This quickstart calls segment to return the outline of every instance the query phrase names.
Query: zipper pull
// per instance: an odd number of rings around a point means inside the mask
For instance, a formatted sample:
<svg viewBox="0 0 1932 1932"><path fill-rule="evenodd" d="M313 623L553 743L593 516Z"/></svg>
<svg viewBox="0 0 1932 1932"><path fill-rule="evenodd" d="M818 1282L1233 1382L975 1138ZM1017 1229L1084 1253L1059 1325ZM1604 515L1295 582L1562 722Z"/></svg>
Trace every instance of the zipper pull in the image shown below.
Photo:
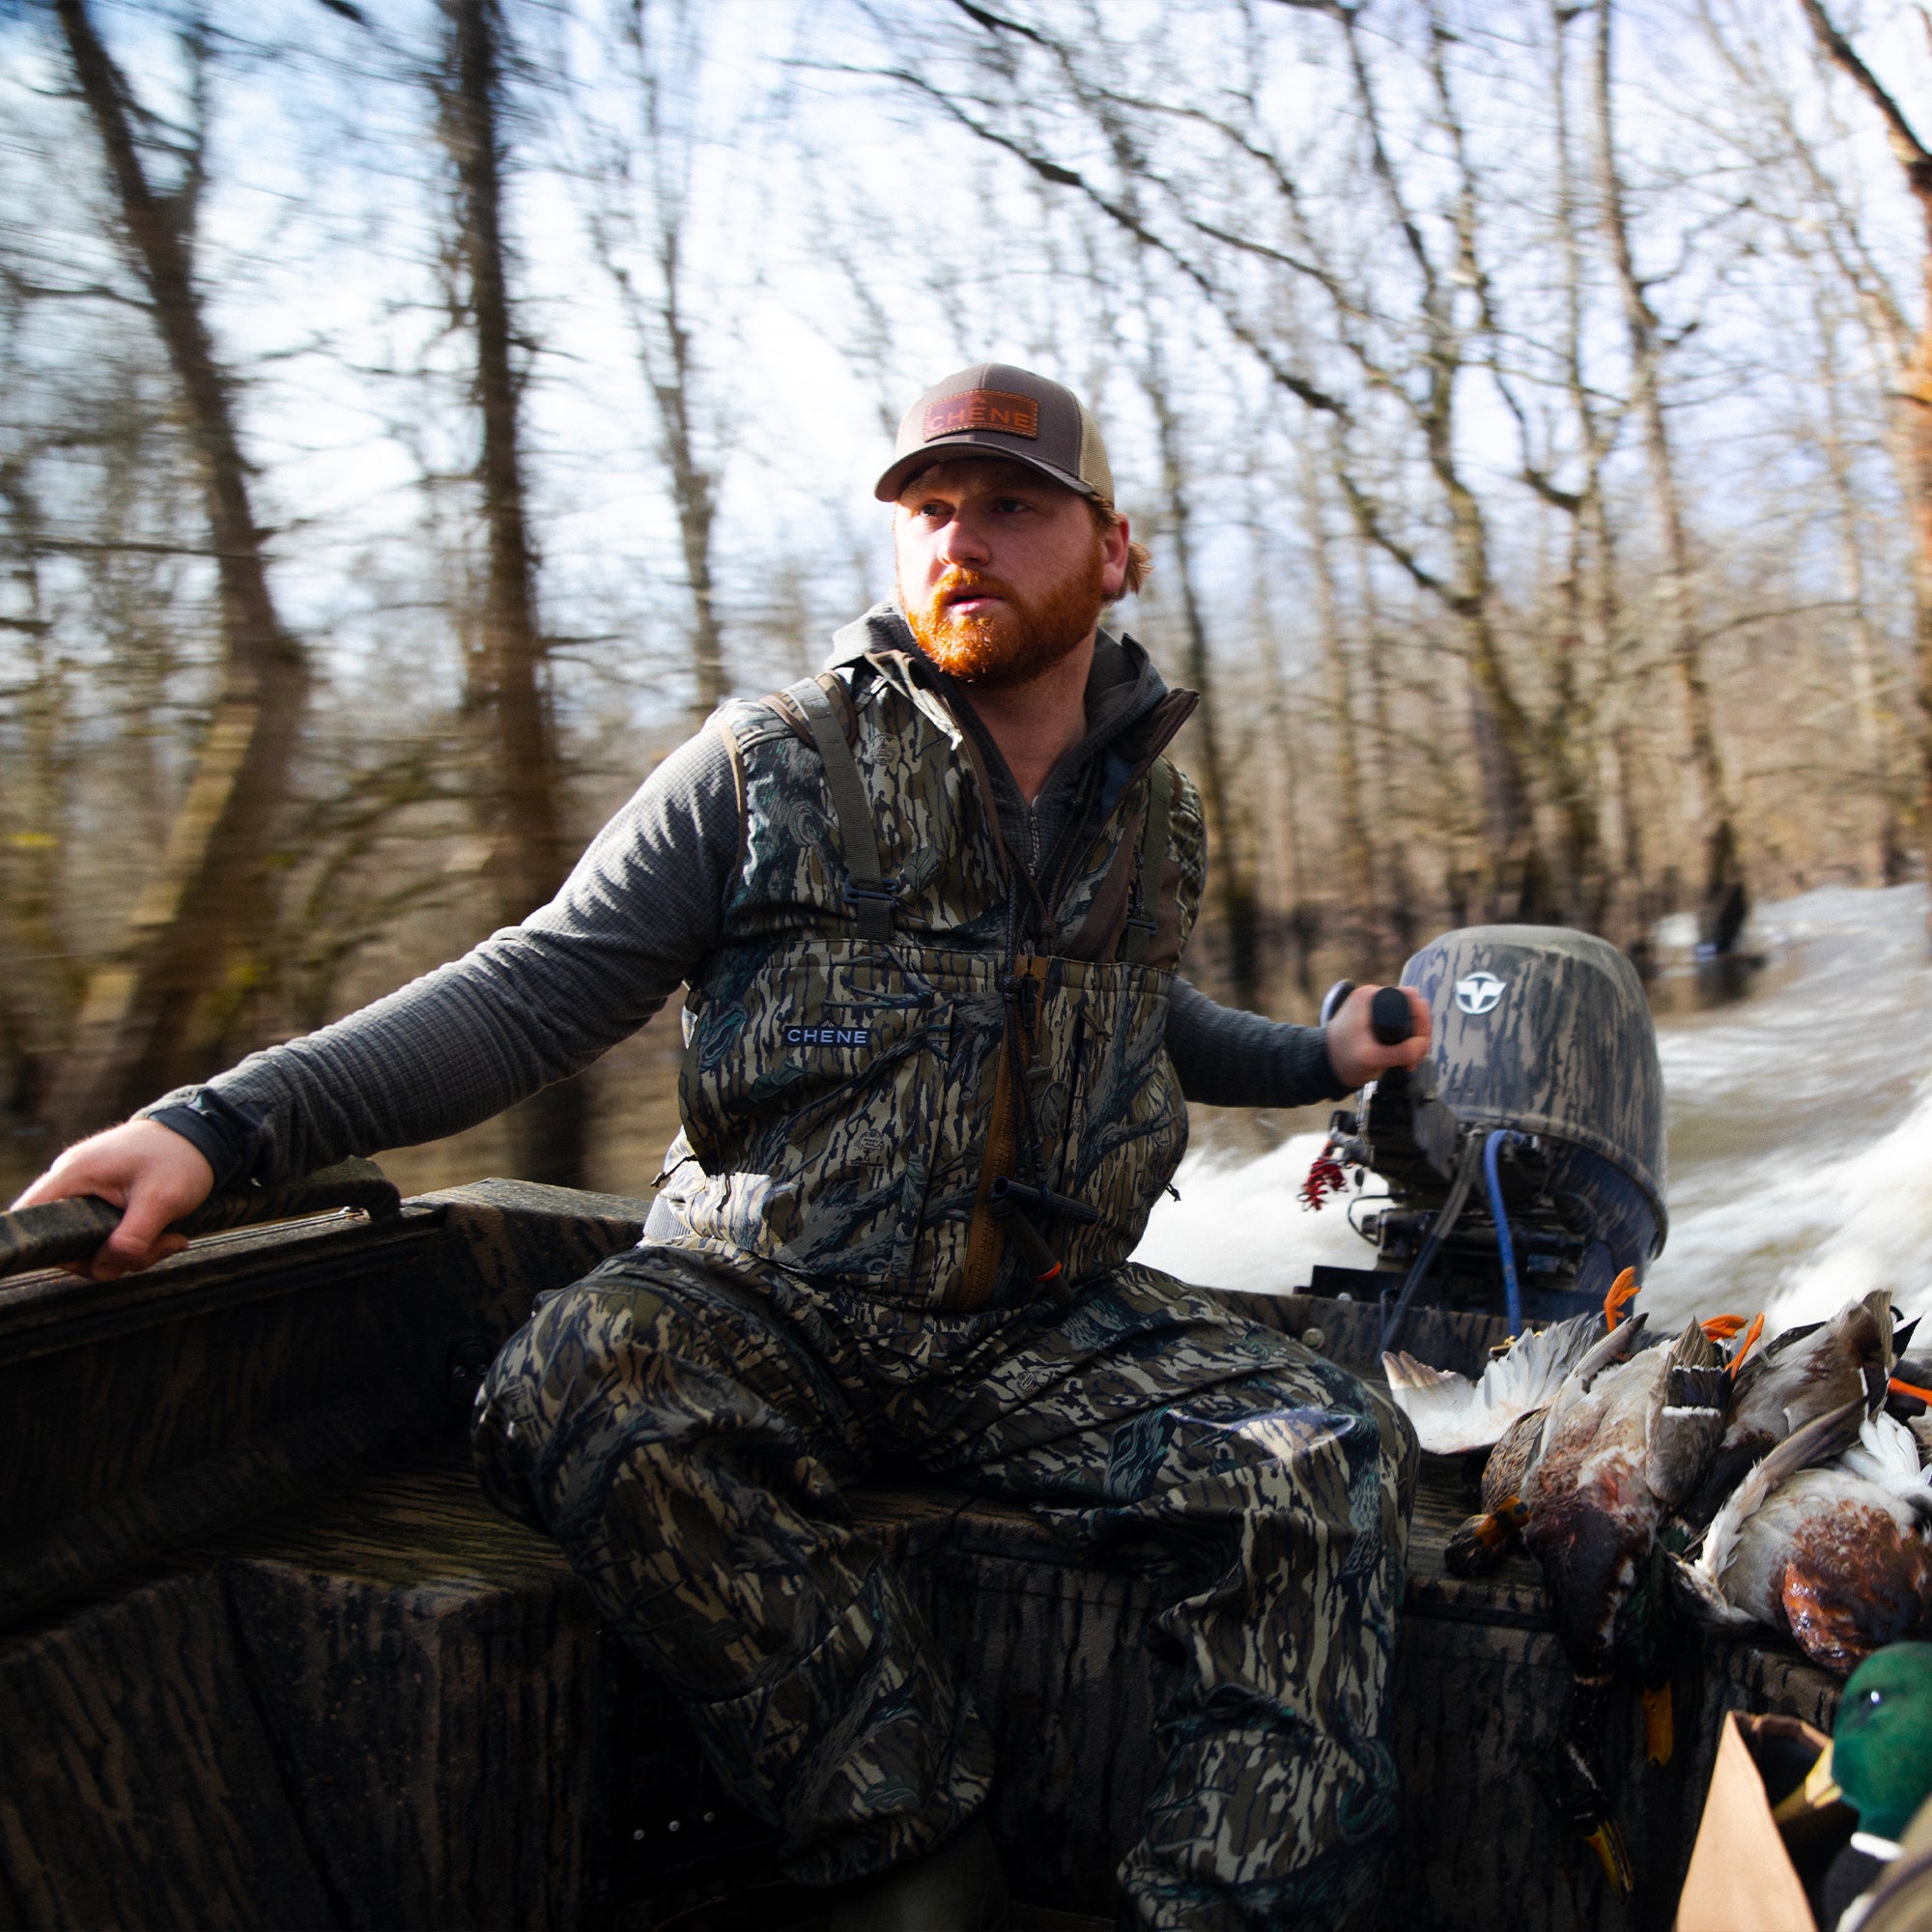
<svg viewBox="0 0 1932 1932"><path fill-rule="evenodd" d="M1002 982L1002 991L1016 1009L1016 1016L1023 1031L1031 1038L1037 1030L1039 1014L1040 981L1029 972L1010 976Z"/></svg>

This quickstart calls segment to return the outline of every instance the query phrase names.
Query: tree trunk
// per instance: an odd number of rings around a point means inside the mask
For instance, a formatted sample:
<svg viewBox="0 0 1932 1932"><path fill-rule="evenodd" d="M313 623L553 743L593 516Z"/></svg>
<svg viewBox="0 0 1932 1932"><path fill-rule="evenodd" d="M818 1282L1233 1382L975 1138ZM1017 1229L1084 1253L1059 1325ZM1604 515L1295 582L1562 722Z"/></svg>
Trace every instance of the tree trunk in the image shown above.
<svg viewBox="0 0 1932 1932"><path fill-rule="evenodd" d="M475 400L481 426L480 482L487 563L470 702L483 722L487 753L478 807L495 843L492 873L502 923L516 923L552 897L566 877L572 858L562 822L560 766L545 674L547 647L538 621L521 437L521 381L512 359L513 328L502 215L505 155L498 122L503 87L497 0L445 0L451 31L451 84L445 99L445 134L457 171L459 238L476 344ZM509 1116L522 1178L581 1186L587 1156L588 1090L581 1076L547 1088Z"/></svg>
<svg viewBox="0 0 1932 1932"><path fill-rule="evenodd" d="M1919 827L1927 879L1932 881L1932 162L1926 163L1927 184L1919 195L1929 227L1925 273L1926 327L1919 336L1900 388L1910 411L1905 438L1911 463L1913 511L1918 537L1916 563L1916 634L1918 668L1918 719L1914 738L1918 756Z"/></svg>
<svg viewBox="0 0 1932 1932"><path fill-rule="evenodd" d="M200 466L218 579L222 665L213 716L158 867L148 881L112 957L93 977L48 1109L52 1122L66 1136L89 1131L179 1082L206 1075L233 1057L249 996L261 978L260 952L272 902L263 869L286 800L304 710L309 676L302 650L282 625L272 600L225 374L219 365L194 281L185 207L158 194L148 179L132 133L126 83L95 29L84 0L57 0L56 8L82 98L99 134L128 250L183 395L185 418Z"/></svg>
<svg viewBox="0 0 1932 1932"><path fill-rule="evenodd" d="M1837 503L1835 520L1845 600L1850 608L1846 639L1854 711L1861 754L1873 798L1871 875L1881 886L1899 884L1905 871L1890 752L1887 695L1881 685L1879 666L1887 652L1873 625L1847 427L1844 423L1831 326L1820 302L1819 326L1827 360L1821 384L1827 416L1822 451Z"/></svg>
<svg viewBox="0 0 1932 1932"><path fill-rule="evenodd" d="M696 676L695 722L700 724L724 701L727 692L722 630L717 612L714 557L716 496L714 476L700 459L693 419L696 376L690 332L682 308L680 225L661 213L657 247L662 291L658 317L664 336L664 369L646 367L658 412L664 458L670 481L693 611L692 652Z"/></svg>
<svg viewBox="0 0 1932 1932"><path fill-rule="evenodd" d="M1387 964L1400 967L1420 944L1420 917L1409 848L1413 834L1408 803L1410 788L1406 761L1396 739L1391 707L1392 642L1384 637L1371 552L1358 538L1353 546L1367 645L1367 666L1376 771L1373 789L1379 821L1388 829L1385 840L1371 839L1371 855L1379 882L1380 908L1393 956Z"/></svg>
<svg viewBox="0 0 1932 1932"><path fill-rule="evenodd" d="M27 674L15 690L24 756L0 804L13 809L0 810L0 938L6 942L0 996L0 1111L13 1117L15 1133L32 1134L45 1111L48 1087L67 1038L75 988L62 959L60 868L70 820L65 746L69 733L64 672L44 606L39 564L40 515L36 499L13 466L0 463L0 494L18 534L18 557L14 570L21 615L0 620L0 633L18 632L17 658Z"/></svg>
<svg viewBox="0 0 1932 1932"><path fill-rule="evenodd" d="M1144 385L1155 417L1163 490L1186 642L1184 674L1201 698L1193 722L1199 747L1196 776L1207 824L1209 894L1223 930L1230 993L1236 1006L1253 1009L1260 1002L1259 914L1253 870L1243 847L1228 777L1215 678L1205 616L1198 592L1192 547L1191 507L1180 451L1180 433L1159 364L1151 357L1143 372Z"/></svg>
<svg viewBox="0 0 1932 1932"><path fill-rule="evenodd" d="M1683 698L1689 746L1687 816L1697 840L1706 908L1715 907L1743 884L1742 859L1726 777L1719 748L1708 683L1693 606L1690 545L1661 395L1659 325L1634 268L1616 156L1612 108L1612 0L1599 0L1594 86L1600 197L1623 300L1634 389L1664 556L1662 597L1665 637Z"/></svg>
<svg viewBox="0 0 1932 1932"><path fill-rule="evenodd" d="M1459 622L1469 677L1475 745L1485 804L1489 877L1486 890L1489 917L1537 923L1560 919L1555 884L1537 836L1529 775L1537 761L1531 723L1515 693L1492 618L1486 525L1478 502L1456 472L1445 424L1443 456L1435 466L1448 502L1456 574L1449 603Z"/></svg>
<svg viewBox="0 0 1932 1932"><path fill-rule="evenodd" d="M1349 910L1350 938L1356 953L1348 970L1362 980L1378 980L1385 968L1382 923L1378 916L1374 862L1364 809L1365 782L1359 756L1353 671L1341 619L1322 500L1311 452L1304 443L1301 470L1305 526L1311 548L1319 633L1329 718L1328 733L1334 760L1335 794L1329 802L1330 814L1340 838L1343 883Z"/></svg>
<svg viewBox="0 0 1932 1932"><path fill-rule="evenodd" d="M1926 228L1926 249L1921 269L1923 299L1920 327L1898 388L1907 418L1904 434L1918 543L1916 561L1917 595L1918 719L1914 738L1918 767L1919 825L1928 879L1932 879L1932 156L1891 97L1832 22L1820 0L1799 0L1825 55L1852 78L1886 120L1891 148L1903 170Z"/></svg>
<svg viewBox="0 0 1932 1932"><path fill-rule="evenodd" d="M1262 661L1262 701L1268 719L1262 734L1262 769L1258 788L1262 802L1262 835L1256 858L1256 896L1264 903L1269 937L1277 935L1289 952L1289 968L1294 986L1312 1012L1316 991L1312 954L1318 923L1308 893L1308 866L1302 845L1300 800L1302 741L1281 661L1281 636L1275 622L1273 552L1265 540L1267 520L1258 512L1249 517L1255 551L1248 586L1248 611Z"/></svg>

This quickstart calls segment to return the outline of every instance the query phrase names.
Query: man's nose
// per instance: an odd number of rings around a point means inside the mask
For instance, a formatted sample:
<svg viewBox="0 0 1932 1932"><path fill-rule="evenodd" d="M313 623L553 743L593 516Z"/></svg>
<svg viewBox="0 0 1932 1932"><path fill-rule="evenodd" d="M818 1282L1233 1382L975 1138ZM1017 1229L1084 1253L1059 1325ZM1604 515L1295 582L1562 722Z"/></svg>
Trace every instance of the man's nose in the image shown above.
<svg viewBox="0 0 1932 1932"><path fill-rule="evenodd" d="M948 564L960 565L981 564L990 557L990 549L980 521L966 513L957 513L938 533L938 550L940 557Z"/></svg>

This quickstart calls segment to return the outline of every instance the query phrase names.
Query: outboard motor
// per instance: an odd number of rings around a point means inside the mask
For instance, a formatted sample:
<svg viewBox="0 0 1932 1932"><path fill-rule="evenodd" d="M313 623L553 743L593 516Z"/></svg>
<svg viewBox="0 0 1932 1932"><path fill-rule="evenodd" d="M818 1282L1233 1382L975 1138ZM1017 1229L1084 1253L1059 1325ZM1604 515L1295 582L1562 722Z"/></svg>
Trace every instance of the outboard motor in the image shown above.
<svg viewBox="0 0 1932 1932"><path fill-rule="evenodd" d="M1371 1169L1388 1183L1387 1205L1357 1215L1357 1227L1378 1248L1373 1269L1318 1268L1314 1292L1376 1295L1383 1309L1383 1348L1397 1347L1408 1309L1426 1304L1507 1314L1513 1331L1598 1305L1623 1267L1642 1272L1663 1244L1665 1139L1662 1074L1649 1009L1634 965L1610 944L1581 931L1532 925L1487 925L1449 931L1410 957L1401 978L1429 999L1434 1028L1432 1056L1411 1072L1394 1070L1363 1090L1361 1112L1335 1114L1328 1159Z"/></svg>

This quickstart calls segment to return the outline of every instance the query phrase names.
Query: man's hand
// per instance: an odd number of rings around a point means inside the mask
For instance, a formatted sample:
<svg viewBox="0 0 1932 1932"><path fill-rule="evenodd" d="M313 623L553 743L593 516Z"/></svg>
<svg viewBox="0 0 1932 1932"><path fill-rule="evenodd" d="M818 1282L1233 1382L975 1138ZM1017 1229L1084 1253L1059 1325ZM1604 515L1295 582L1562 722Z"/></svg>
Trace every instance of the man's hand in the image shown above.
<svg viewBox="0 0 1932 1932"><path fill-rule="evenodd" d="M1427 999L1414 987L1403 987L1411 1010L1413 1031L1409 1039L1391 1047L1375 1039L1369 1011L1378 986L1357 986L1328 1022L1324 1034L1327 1055L1338 1081L1353 1090L1391 1067L1413 1067L1428 1054L1431 1037L1431 1014Z"/></svg>
<svg viewBox="0 0 1932 1932"><path fill-rule="evenodd" d="M15 1209L91 1194L125 1209L120 1226L80 1272L105 1282L143 1268L186 1247L185 1237L162 1232L200 1205L213 1189L214 1175L208 1161L186 1138L153 1121L137 1120L110 1128L71 1147L12 1205Z"/></svg>

